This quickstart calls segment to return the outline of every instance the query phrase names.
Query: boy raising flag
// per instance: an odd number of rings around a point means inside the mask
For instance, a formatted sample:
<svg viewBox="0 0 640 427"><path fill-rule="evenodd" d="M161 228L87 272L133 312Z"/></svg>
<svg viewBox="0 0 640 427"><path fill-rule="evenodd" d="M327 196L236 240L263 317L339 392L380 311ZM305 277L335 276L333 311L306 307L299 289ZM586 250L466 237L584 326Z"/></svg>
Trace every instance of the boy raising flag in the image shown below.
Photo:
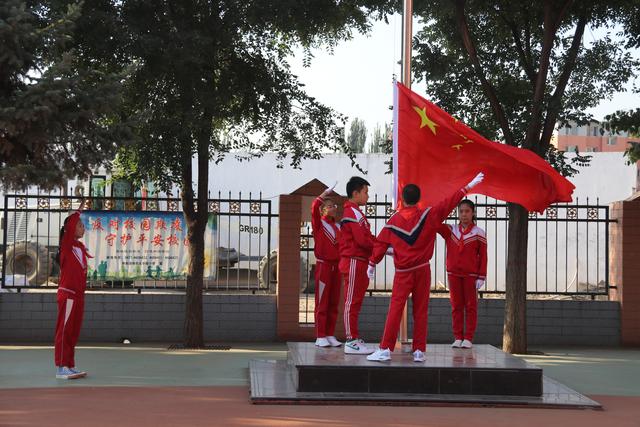
<svg viewBox="0 0 640 427"><path fill-rule="evenodd" d="M375 275L375 265L381 261L390 245L393 249L395 272L392 294L382 340L379 349L366 358L371 361L389 361L395 346L402 313L409 295L412 295L414 325L413 342L413 356L415 362L424 362L425 358L427 329L427 316L430 288L430 260L433 253L436 235L440 225L468 192L483 180L485 174L479 173L470 183L432 208L421 209L417 206L421 196L419 187L413 184L407 184L402 191L403 206L399 211L392 215L378 237L370 260L367 274L370 279Z"/></svg>

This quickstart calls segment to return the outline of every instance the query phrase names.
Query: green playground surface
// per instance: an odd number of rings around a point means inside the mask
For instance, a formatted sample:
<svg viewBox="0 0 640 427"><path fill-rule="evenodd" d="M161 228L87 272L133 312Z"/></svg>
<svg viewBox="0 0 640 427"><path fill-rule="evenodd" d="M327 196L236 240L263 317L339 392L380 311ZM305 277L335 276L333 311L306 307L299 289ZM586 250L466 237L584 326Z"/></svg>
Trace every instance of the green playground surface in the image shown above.
<svg viewBox="0 0 640 427"><path fill-rule="evenodd" d="M231 350L168 350L169 344L149 344L141 345L134 343L130 345L118 344L80 345L76 353L76 362L79 367L89 372L87 379L72 381L55 380L53 362L53 348L49 345L0 345L0 389L20 388L130 386L248 386L248 364L250 359L286 359L286 346L282 343L251 343L247 344L229 343ZM546 375L585 395L640 396L640 349L564 347L536 347L529 350L542 352L542 354L519 356L541 367Z"/></svg>

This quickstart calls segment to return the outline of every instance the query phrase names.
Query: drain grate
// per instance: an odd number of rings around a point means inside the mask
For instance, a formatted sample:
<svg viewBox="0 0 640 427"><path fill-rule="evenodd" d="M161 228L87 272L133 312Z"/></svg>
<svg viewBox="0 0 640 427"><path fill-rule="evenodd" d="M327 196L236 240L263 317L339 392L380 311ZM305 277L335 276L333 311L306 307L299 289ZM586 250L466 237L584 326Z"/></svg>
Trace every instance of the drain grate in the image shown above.
<svg viewBox="0 0 640 427"><path fill-rule="evenodd" d="M231 350L231 346L225 345L206 345L202 347L187 347L182 344L175 344L168 347L168 350L198 350L203 351L201 350L210 351L226 351Z"/></svg>

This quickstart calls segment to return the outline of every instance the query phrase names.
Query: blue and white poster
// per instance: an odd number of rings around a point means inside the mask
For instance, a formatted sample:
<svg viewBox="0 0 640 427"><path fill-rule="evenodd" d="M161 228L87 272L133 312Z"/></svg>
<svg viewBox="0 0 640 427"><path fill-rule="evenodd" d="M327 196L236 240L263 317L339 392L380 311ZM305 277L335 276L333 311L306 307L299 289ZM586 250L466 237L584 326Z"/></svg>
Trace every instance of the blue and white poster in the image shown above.
<svg viewBox="0 0 640 427"><path fill-rule="evenodd" d="M185 280L189 261L187 231L182 212L83 211L81 217L86 229L85 237L82 239L93 258L88 260L88 280ZM205 234L205 260L204 275L205 279L215 279L217 269L216 262L217 258L216 241L217 217L212 214L209 218Z"/></svg>

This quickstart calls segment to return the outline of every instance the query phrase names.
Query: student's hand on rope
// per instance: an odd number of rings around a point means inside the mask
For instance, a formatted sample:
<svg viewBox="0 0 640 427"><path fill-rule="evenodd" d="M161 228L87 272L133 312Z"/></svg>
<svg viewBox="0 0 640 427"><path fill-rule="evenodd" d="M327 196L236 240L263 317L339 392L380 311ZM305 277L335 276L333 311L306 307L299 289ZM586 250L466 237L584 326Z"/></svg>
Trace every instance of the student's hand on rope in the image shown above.
<svg viewBox="0 0 640 427"><path fill-rule="evenodd" d="M476 186L483 181L484 177L484 173L483 172L479 172L473 179L473 180L468 183L466 187L468 191L469 190L470 190Z"/></svg>
<svg viewBox="0 0 640 427"><path fill-rule="evenodd" d="M476 289L479 290L484 286L485 282L485 280L483 279L477 279L476 282Z"/></svg>
<svg viewBox="0 0 640 427"><path fill-rule="evenodd" d="M336 181L333 186L324 190L320 196L322 198L324 198L330 195L333 191L336 186L337 186L338 182Z"/></svg>
<svg viewBox="0 0 640 427"><path fill-rule="evenodd" d="M375 274L376 269L375 265L369 265L367 271L367 275L369 279L373 279L373 278Z"/></svg>

